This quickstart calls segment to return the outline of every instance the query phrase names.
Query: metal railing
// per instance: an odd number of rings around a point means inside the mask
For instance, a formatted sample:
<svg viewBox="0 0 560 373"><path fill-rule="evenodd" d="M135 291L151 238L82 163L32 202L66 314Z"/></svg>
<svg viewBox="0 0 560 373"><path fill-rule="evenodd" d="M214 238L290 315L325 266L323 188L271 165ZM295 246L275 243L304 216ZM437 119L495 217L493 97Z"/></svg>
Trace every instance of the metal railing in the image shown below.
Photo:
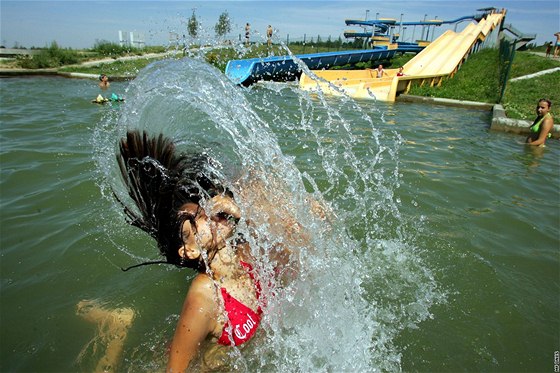
<svg viewBox="0 0 560 373"><path fill-rule="evenodd" d="M506 89L512 64L515 56L515 53L517 40L511 41L503 37L500 43L499 54L499 76L500 94L499 98L498 103L501 103Z"/></svg>

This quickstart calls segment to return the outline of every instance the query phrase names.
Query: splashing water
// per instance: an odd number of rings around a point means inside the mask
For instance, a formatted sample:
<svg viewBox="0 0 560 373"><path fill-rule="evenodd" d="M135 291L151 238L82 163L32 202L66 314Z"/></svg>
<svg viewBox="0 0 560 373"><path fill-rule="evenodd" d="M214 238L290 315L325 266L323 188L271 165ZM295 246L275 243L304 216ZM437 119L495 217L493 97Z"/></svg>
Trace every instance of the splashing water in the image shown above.
<svg viewBox="0 0 560 373"><path fill-rule="evenodd" d="M205 151L221 165L221 172L231 180L241 180L229 186L235 193L244 197L238 201L242 210L255 223L251 228L241 221L239 229L248 238L254 251L283 243L298 253L298 273L290 283L280 286L272 280L269 259L261 257L257 266L267 301L262 327L253 341L239 349L229 348L230 369L239 371L364 372L400 369L400 354L394 338L405 328L413 327L430 316L430 307L444 298L431 272L422 260L422 249L414 246L415 235L422 229L421 220L408 218L399 212L399 202L394 193L400 182L398 152L402 139L395 133L382 135L376 124L383 123L383 113L373 107L366 110L350 99L342 97L334 99L302 92L289 85L271 83L248 89L234 86L220 71L197 59L159 61L145 68L130 85L126 93L127 100L121 111L109 113L97 128L94 138L101 190L109 199L113 188L120 196L126 193L120 185L114 159L116 141L129 129L146 130L153 134L161 132L177 141L179 150L194 149ZM268 223L272 215L292 224L293 229L287 233ZM260 193L251 188L259 185Z"/></svg>

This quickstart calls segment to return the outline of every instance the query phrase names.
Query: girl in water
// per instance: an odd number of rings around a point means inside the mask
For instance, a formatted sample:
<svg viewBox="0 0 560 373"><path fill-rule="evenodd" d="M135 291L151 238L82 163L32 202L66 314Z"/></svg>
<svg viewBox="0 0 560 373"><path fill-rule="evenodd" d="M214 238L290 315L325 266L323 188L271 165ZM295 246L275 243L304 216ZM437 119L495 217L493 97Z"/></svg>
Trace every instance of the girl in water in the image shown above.
<svg viewBox="0 0 560 373"><path fill-rule="evenodd" d="M252 272L253 260L247 243L240 237L233 238L236 226L241 217L240 210L234 200L232 192L221 185L217 176L211 169L211 159L203 155L188 156L175 154L174 144L162 136L150 138L146 133L129 132L126 138L121 140L118 158L119 167L130 196L140 211L140 216L123 204L131 224L147 232L157 241L161 254L167 258L164 262L196 270L198 274L191 283L177 325L171 346L167 371L172 372L184 372L197 353L200 345L208 338L222 345L240 345L252 338L260 322L262 311L259 304L260 286Z"/></svg>
<svg viewBox="0 0 560 373"><path fill-rule="evenodd" d="M536 109L537 117L533 123L530 128L530 135L527 137L526 142L528 145L532 145L537 146L545 144L547 138L550 138L554 123L553 118L550 112L551 106L551 101L547 99L540 99Z"/></svg>
<svg viewBox="0 0 560 373"><path fill-rule="evenodd" d="M128 193L136 208L129 207L115 195L122 206L130 224L143 230L155 239L161 254L166 260L137 264L123 270L156 263L164 263L193 269L198 272L188 290L170 347L167 372L184 372L200 352L203 342L208 341L227 346L239 346L253 337L261 321L263 300L261 285L254 270L255 261L248 243L235 229L243 216L232 191L223 184L214 160L204 154L177 154L174 143L162 135L151 137L146 132L130 131L120 142L117 157L118 166ZM283 207L264 201L264 193L256 181L239 190L238 196L250 205L244 212L257 216L256 209L265 210L271 232L281 234L283 245L275 244L265 253L273 267L272 272L285 279L286 272L294 269L294 257L285 245L306 245L306 236L294 218L286 215ZM113 370L119 360L115 348L120 352L134 315L129 309L106 310L93 304L81 302L77 312L85 318L100 323L126 313L127 319L119 323L118 346L108 346L106 355L98 367L105 371ZM323 215L323 211L317 203L310 209L316 214ZM244 220L245 224L261 224L257 220L252 221ZM250 230L251 236L258 235L255 230Z"/></svg>
<svg viewBox="0 0 560 373"><path fill-rule="evenodd" d="M107 75L103 74L99 76L99 86L102 90L106 90L109 88L110 84Z"/></svg>

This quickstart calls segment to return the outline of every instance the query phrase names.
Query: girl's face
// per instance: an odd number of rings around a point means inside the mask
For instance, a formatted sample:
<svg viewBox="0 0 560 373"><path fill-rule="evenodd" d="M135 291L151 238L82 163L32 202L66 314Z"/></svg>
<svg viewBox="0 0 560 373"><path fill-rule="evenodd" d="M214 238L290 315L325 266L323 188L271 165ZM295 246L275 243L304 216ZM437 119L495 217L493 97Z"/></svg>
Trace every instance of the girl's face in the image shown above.
<svg viewBox="0 0 560 373"><path fill-rule="evenodd" d="M547 114L550 110L550 108L547 102L545 101L539 101L539 102L536 109L537 115L541 117Z"/></svg>
<svg viewBox="0 0 560 373"><path fill-rule="evenodd" d="M179 214L186 217L181 229L183 244L179 249L179 255L191 259L196 259L200 257L203 251L210 253L214 252L224 247L227 239L233 235L237 221L240 217L240 213L239 208L231 198L219 195L210 199L207 208L210 212L209 215L201 206L194 203L187 203L181 207Z"/></svg>

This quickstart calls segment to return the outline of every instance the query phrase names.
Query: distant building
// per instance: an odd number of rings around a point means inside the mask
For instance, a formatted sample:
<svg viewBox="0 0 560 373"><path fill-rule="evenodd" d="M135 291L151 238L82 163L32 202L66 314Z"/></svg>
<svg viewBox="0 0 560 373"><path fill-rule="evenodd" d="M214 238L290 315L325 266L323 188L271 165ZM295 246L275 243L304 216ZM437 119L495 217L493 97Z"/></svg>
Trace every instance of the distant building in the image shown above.
<svg viewBox="0 0 560 373"><path fill-rule="evenodd" d="M129 32L118 30L119 38L119 42L120 46L129 46L137 48L145 48L145 39L143 33L135 32Z"/></svg>

